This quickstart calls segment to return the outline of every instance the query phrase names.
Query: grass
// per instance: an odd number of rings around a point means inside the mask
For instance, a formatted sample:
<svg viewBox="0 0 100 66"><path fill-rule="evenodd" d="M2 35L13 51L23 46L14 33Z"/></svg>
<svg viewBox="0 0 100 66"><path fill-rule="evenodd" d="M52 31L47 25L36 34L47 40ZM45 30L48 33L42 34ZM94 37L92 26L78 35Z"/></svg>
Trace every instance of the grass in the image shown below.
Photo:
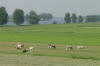
<svg viewBox="0 0 100 66"><path fill-rule="evenodd" d="M8 55L0 54L0 65L3 66L99 66L100 65L100 61L98 60L94 60L96 61L92 60L78 59L65 58L57 57L49 57L41 56L43 57L39 56L34 56L26 55L22 56L24 55Z"/></svg>
<svg viewBox="0 0 100 66"><path fill-rule="evenodd" d="M79 52L74 44L73 46L74 50L70 52L66 51L65 49L65 45L63 44L56 44L57 48L58 49L48 49L48 45L47 44L43 44L39 43L41 44L37 43L22 43L26 46L21 50L16 50L15 47L17 44L16 42L0 42L0 54L11 54L24 55L39 56L56 57L68 58L79 59L87 59L96 60L100 60L100 52L99 54L100 50L100 46L86 46L84 50L80 51ZM23 49L26 49L31 46L34 46L35 48L35 50L24 54L22 52Z"/></svg>
<svg viewBox="0 0 100 66"><path fill-rule="evenodd" d="M57 49L48 49L47 46L49 45L45 44L40 44L36 43L38 44L28 43L23 43L25 46L26 47L22 49L24 49L29 47L30 46L34 46L35 48L35 50L24 54L23 55L22 50L16 50L14 47L18 44L15 42L0 42L0 65L3 66L18 66L16 65L23 66L34 66L32 65L37 66L75 66L73 65L78 66L99 66L100 64L100 52L99 54L100 50L100 46L85 46L87 47L83 50L82 51L78 51L76 50L76 46L72 46L74 47L74 51L69 52L64 50L65 45L64 44L60 45L62 44L57 44Z"/></svg>
<svg viewBox="0 0 100 66"><path fill-rule="evenodd" d="M18 66L16 65L23 66L58 66L99 66L100 64L100 23L89 23L81 24L77 23L79 24L58 24L52 25L54 24L48 25L37 25L19 26L0 26L0 65L3 66ZM23 49L26 49L31 46L34 46L35 48L35 50L24 54L22 52ZM65 50L65 46L69 44L72 45L74 48L74 50L70 52L66 51ZM18 43L22 43L26 46L21 50L16 50L15 47ZM48 49L48 43L50 43L50 42L54 43L57 47L57 49ZM86 48L81 51L77 51L76 46L78 45L84 45L85 47Z"/></svg>
<svg viewBox="0 0 100 66"><path fill-rule="evenodd" d="M41 43L47 43L52 42L56 44L66 44L79 45L79 44L82 45L100 45L99 42L100 44L100 24L96 23L87 23L83 24L60 24L52 25L54 24L50 25L37 25L21 26L3 26L5 27L1 26L0 29L0 41L10 41L14 42L12 41L17 42L26 42Z"/></svg>

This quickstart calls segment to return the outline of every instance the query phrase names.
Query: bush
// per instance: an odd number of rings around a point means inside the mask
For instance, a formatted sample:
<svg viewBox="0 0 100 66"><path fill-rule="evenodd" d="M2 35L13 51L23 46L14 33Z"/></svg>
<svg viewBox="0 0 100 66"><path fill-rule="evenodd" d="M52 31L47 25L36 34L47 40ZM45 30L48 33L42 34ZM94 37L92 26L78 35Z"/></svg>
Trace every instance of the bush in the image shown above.
<svg viewBox="0 0 100 66"><path fill-rule="evenodd" d="M57 24L56 20L55 22L54 20L53 24Z"/></svg>

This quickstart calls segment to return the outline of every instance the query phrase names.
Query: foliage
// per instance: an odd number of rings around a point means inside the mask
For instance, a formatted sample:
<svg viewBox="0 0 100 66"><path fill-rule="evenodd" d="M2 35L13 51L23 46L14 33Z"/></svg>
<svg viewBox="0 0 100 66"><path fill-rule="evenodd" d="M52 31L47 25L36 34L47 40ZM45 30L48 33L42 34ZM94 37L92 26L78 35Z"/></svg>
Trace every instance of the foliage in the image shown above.
<svg viewBox="0 0 100 66"><path fill-rule="evenodd" d="M78 18L78 22L81 22L81 24L84 20L83 16L80 15Z"/></svg>
<svg viewBox="0 0 100 66"><path fill-rule="evenodd" d="M41 20L46 21L51 20L53 17L53 15L49 13L43 13L39 15L41 19Z"/></svg>
<svg viewBox="0 0 100 66"><path fill-rule="evenodd" d="M73 13L71 18L73 23L76 23L77 22L77 18L76 14Z"/></svg>
<svg viewBox="0 0 100 66"><path fill-rule="evenodd" d="M16 25L20 25L24 23L24 11L20 9L16 9L13 13L13 20Z"/></svg>
<svg viewBox="0 0 100 66"><path fill-rule="evenodd" d="M5 7L0 7L0 25L2 25L7 24L8 16L7 12L6 11Z"/></svg>
<svg viewBox="0 0 100 66"><path fill-rule="evenodd" d="M29 16L28 20L29 18L29 23L32 24L38 24L38 23L40 19L38 15L37 15L35 11L30 11Z"/></svg>
<svg viewBox="0 0 100 66"><path fill-rule="evenodd" d="M57 24L56 20L55 22L54 20L53 24Z"/></svg>
<svg viewBox="0 0 100 66"><path fill-rule="evenodd" d="M66 13L65 16L64 20L65 20L66 23L71 23L71 20L70 13Z"/></svg>
<svg viewBox="0 0 100 66"><path fill-rule="evenodd" d="M86 22L99 22L100 20L100 15L87 15L86 18Z"/></svg>

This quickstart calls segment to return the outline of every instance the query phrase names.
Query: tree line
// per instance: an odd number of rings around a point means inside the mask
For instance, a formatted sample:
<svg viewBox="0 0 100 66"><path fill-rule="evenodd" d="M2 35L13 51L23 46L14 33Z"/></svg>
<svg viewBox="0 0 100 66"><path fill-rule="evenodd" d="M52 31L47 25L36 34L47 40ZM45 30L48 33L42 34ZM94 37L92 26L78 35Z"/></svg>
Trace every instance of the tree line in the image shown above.
<svg viewBox="0 0 100 66"><path fill-rule="evenodd" d="M64 19L66 23L75 23L79 22L77 23L90 22L100 22L100 15L89 15L85 16L85 17L81 15L79 16L78 16L74 13L71 15L70 13L66 13Z"/></svg>
<svg viewBox="0 0 100 66"><path fill-rule="evenodd" d="M40 20L43 21L48 21L52 19L53 17L53 15L49 13L43 13L38 15L35 11L31 10L28 14L24 15L24 11L21 9L15 9L12 16L13 21L16 25L20 25L24 23L24 21L28 21L30 25L31 24L38 24ZM88 22L100 22L100 15L89 15L85 16L85 17L81 15L79 16L77 16L74 12L73 14L67 13L65 13L64 21L67 23L74 23L81 22L79 23ZM0 25L3 25L7 24L8 20L10 17L9 17L5 7L0 7Z"/></svg>
<svg viewBox="0 0 100 66"><path fill-rule="evenodd" d="M53 17L53 15L49 13L43 13L39 15L34 11L32 9L28 14L24 15L24 11L21 9L15 9L13 13L12 17L8 16L8 14L5 7L0 7L0 25L4 25L7 24L9 18L12 18L14 23L17 25L20 25L24 23L24 21L28 21L30 25L31 24L38 24L40 20L45 21L51 20Z"/></svg>
<svg viewBox="0 0 100 66"><path fill-rule="evenodd" d="M64 19L66 23L72 23L83 22L84 21L84 17L80 15L81 16L76 17L78 16L74 13L71 15L70 13L66 13Z"/></svg>

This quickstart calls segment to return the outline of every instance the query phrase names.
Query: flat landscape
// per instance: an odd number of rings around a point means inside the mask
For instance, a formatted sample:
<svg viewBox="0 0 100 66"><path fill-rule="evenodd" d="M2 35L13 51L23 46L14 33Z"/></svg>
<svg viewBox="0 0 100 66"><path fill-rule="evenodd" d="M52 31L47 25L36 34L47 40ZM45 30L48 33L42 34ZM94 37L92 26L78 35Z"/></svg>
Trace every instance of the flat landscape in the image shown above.
<svg viewBox="0 0 100 66"><path fill-rule="evenodd" d="M32 65L39 66L100 66L100 23L86 23L82 24L78 23L79 24L57 24L41 25L37 25L19 26L0 26L0 65L3 66L18 66L16 65L23 66L34 66ZM22 50L29 48L30 46L34 46L35 47L33 51L25 53L22 53ZM25 45L25 47L20 50L18 50L14 47L19 43L21 43ZM74 51L66 51L65 48L66 45L72 45L74 49L72 50ZM55 44L57 48L56 49L52 49L48 48L48 44L51 43ZM80 45L85 46L84 50L78 51L76 47Z"/></svg>

